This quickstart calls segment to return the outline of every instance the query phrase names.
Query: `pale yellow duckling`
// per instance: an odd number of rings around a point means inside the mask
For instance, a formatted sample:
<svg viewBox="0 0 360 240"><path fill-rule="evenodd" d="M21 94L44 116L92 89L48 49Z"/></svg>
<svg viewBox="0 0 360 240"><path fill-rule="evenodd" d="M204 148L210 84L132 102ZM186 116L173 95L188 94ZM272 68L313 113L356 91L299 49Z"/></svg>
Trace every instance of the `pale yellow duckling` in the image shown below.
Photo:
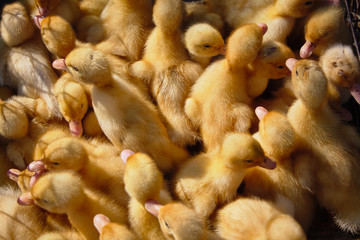
<svg viewBox="0 0 360 240"><path fill-rule="evenodd" d="M358 203L359 195L358 191L360 183L359 175L360 167L358 161L360 156L359 149L359 137L354 128L340 122L339 118L328 106L326 99L328 93L327 80L321 68L317 62L312 60L302 60L298 61L291 59L286 62L292 70L292 83L294 87L294 91L298 99L290 108L287 115L292 126L304 145L309 149L314 152L315 157L311 164L315 164L315 183L313 190L321 206L325 207L333 213L335 221L341 229L355 233L360 230L360 220L359 216L360 208Z"/></svg>
<svg viewBox="0 0 360 240"><path fill-rule="evenodd" d="M129 208L129 219L132 230L142 239L147 240L156 239L163 240L167 239L162 232L157 218L148 212L145 208L146 201L151 200L155 200L164 205L172 201L171 197L166 188L162 172L158 168L154 160L147 155L142 153L134 153L128 150L124 150L122 154L122 158L126 163L124 176L125 188L130 197Z"/></svg>
<svg viewBox="0 0 360 240"><path fill-rule="evenodd" d="M313 54L318 57L330 46L335 43L343 43L348 45L352 45L352 38L348 27L345 22L344 9L339 6L330 5L322 7L311 13L307 18L304 31L305 33L305 39L306 41L300 50L300 56L303 58L307 58Z"/></svg>
<svg viewBox="0 0 360 240"><path fill-rule="evenodd" d="M157 163L161 170L167 172L188 157L188 152L172 143L161 120L155 107L131 81L125 70L121 73L113 70L113 62L101 52L90 48L80 48L72 51L65 59L66 68L73 76L76 80L93 85L91 92L94 111L103 132L112 143L121 149L128 148L150 154Z"/></svg>
<svg viewBox="0 0 360 240"><path fill-rule="evenodd" d="M255 119L254 113L250 106L251 100L246 91L246 69L249 63L253 62L256 58L261 47L263 35L266 30L266 25L262 24L259 26L255 24L250 24L237 29L229 38L227 45L226 58L217 61L210 65L197 80L192 87L185 104L185 111L194 126L200 129L200 133L205 147L210 150L221 144L226 133L231 132L249 132L252 123Z"/></svg>
<svg viewBox="0 0 360 240"><path fill-rule="evenodd" d="M215 227L216 231L223 239L230 240L236 239L243 240L304 240L306 239L306 234L298 223L289 215L285 214L280 211L271 203L261 199L253 198L240 198L235 201L225 206L217 212Z"/></svg>
<svg viewBox="0 0 360 240"><path fill-rule="evenodd" d="M127 205L129 198L125 191L123 179L124 165L120 160L120 151L115 146L97 139L88 140L66 136L53 139L53 136L44 135L39 139L39 143L35 146L34 155L34 161L27 167L32 171L54 170L61 169L68 169L79 172L84 182L90 186L99 190L105 193L117 202L123 206ZM48 145L44 143L49 142Z"/></svg>
<svg viewBox="0 0 360 240"><path fill-rule="evenodd" d="M272 169L276 167L276 163L265 156L263 150L258 142L250 135L242 133L229 133L225 138L223 144L217 148L207 152L196 156L184 163L179 169L175 177L175 191L176 195L180 200L193 207L197 213L205 220L215 211L216 207L223 205L235 199L237 191L248 169L257 166L266 167L264 168Z"/></svg>
<svg viewBox="0 0 360 240"><path fill-rule="evenodd" d="M173 202L163 205L153 200L145 202L145 208L152 214L157 217L162 231L168 240L174 239L175 240L220 240L221 238L207 229L205 221L192 209L179 202Z"/></svg>
<svg viewBox="0 0 360 240"><path fill-rule="evenodd" d="M202 72L203 70L200 64L188 60L188 54L182 41L182 33L180 27L183 17L183 2L180 0L157 0L153 9L153 19L155 27L146 42L146 46L142 60L136 64L146 65L141 68L146 70L150 76L144 77L149 80L148 85L153 99L154 99L166 121L166 126L171 140L176 144L182 147L188 145L194 145L200 139L197 132L184 112L184 103L192 85ZM134 73L136 77L140 73ZM172 16L171 20L167 16Z"/></svg>
<svg viewBox="0 0 360 240"><path fill-rule="evenodd" d="M106 216L102 214L96 214L94 218L93 222L100 235L100 240L135 240L137 239L135 234L129 230L127 226L126 225L110 222L110 219Z"/></svg>
<svg viewBox="0 0 360 240"><path fill-rule="evenodd" d="M127 224L127 217L126 210L118 205L111 199L107 196L88 187L85 184L79 175L72 171L52 171L41 176L34 184L31 190L31 195L35 204L50 212L57 213L66 213L73 227L86 239L98 239L99 235L92 222L95 215L99 213L105 214L113 221L123 224Z"/></svg>
<svg viewBox="0 0 360 240"><path fill-rule="evenodd" d="M184 41L186 49L188 50L191 58L196 61L199 62L204 69L210 64L211 58L220 54L225 54L225 44L223 39L219 31L215 28L209 24L205 23L192 24L185 32L184 35Z"/></svg>

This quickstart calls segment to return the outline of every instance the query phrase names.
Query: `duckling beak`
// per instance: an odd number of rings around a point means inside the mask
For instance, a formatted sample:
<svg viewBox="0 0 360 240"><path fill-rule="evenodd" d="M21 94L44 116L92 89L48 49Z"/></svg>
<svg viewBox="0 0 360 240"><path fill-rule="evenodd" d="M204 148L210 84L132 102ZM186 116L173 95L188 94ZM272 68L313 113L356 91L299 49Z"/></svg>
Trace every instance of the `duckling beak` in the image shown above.
<svg viewBox="0 0 360 240"><path fill-rule="evenodd" d="M221 47L219 51L219 54L224 55L226 54L226 48L227 50L226 45L225 45Z"/></svg>
<svg viewBox="0 0 360 240"><path fill-rule="evenodd" d="M32 162L28 165L28 170L32 172L44 171L45 169L45 163L41 160L37 160Z"/></svg>
<svg viewBox="0 0 360 240"><path fill-rule="evenodd" d="M83 133L83 129L81 121L77 120L73 120L69 121L69 126L70 132L71 132L73 136L77 137L81 137Z"/></svg>
<svg viewBox="0 0 360 240"><path fill-rule="evenodd" d="M106 216L102 214L98 214L94 217L93 222L93 223L95 227L99 233L100 234L101 234L103 227L104 227L110 223L110 219Z"/></svg>
<svg viewBox="0 0 360 240"><path fill-rule="evenodd" d="M360 103L360 83L358 83L354 84L350 89L350 92L351 94L357 102L359 105Z"/></svg>
<svg viewBox="0 0 360 240"><path fill-rule="evenodd" d="M300 52L300 57L303 58L307 58L311 56L316 46L313 42L307 40L303 46L301 47Z"/></svg>
<svg viewBox="0 0 360 240"><path fill-rule="evenodd" d="M286 60L286 63L285 63L289 70L292 71L295 65L298 60L294 58L290 58Z"/></svg>
<svg viewBox="0 0 360 240"><path fill-rule="evenodd" d="M255 113L259 120L262 120L264 117L268 112L269 111L265 108L261 106L258 106L257 108L256 106Z"/></svg>
<svg viewBox="0 0 360 240"><path fill-rule="evenodd" d="M262 28L263 35L267 32L268 28L268 26L264 23L258 23L260 24L256 24L261 28Z"/></svg>
<svg viewBox="0 0 360 240"><path fill-rule="evenodd" d="M44 18L45 17L37 15L33 17L33 21L38 28L41 29L41 23Z"/></svg>
<svg viewBox="0 0 360 240"><path fill-rule="evenodd" d="M58 59L52 62L52 66L54 69L61 70L67 70L66 63L65 64L65 59Z"/></svg>
<svg viewBox="0 0 360 240"><path fill-rule="evenodd" d="M145 203L145 209L150 213L156 217L158 217L159 212L162 206L163 208L163 205L162 205L158 202L154 200L147 200Z"/></svg>
<svg viewBox="0 0 360 240"><path fill-rule="evenodd" d="M24 206L28 206L34 204L34 200L33 197L32 197L30 192L26 193L24 193L17 199L17 203L20 205Z"/></svg>
<svg viewBox="0 0 360 240"><path fill-rule="evenodd" d="M125 165L127 161L130 156L134 154L134 152L128 149L126 149L122 151L121 154L121 158L124 163Z"/></svg>
<svg viewBox="0 0 360 240"><path fill-rule="evenodd" d="M7 171L7 175L9 179L15 182L19 181L18 180L19 175L20 177L21 172L17 169L10 169Z"/></svg>
<svg viewBox="0 0 360 240"><path fill-rule="evenodd" d="M259 166L270 170L275 169L277 165L276 162L269 158L265 156L264 161L263 163L259 165Z"/></svg>
<svg viewBox="0 0 360 240"><path fill-rule="evenodd" d="M48 15L48 9L44 7L37 6L40 16L45 17Z"/></svg>

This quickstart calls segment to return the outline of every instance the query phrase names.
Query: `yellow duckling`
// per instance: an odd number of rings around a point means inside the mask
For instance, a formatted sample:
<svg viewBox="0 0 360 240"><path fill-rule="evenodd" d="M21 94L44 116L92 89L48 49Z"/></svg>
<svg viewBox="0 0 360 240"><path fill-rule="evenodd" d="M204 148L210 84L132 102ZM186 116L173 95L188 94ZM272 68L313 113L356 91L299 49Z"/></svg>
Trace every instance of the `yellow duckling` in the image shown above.
<svg viewBox="0 0 360 240"><path fill-rule="evenodd" d="M135 234L130 231L126 225L115 223L110 222L110 219L106 216L102 214L96 214L94 218L93 222L100 235L100 240L135 240L137 239Z"/></svg>
<svg viewBox="0 0 360 240"><path fill-rule="evenodd" d="M182 165L176 174L175 179L175 192L177 197L185 203L191 205L200 216L205 220L214 212L216 208L233 200L236 196L237 190L241 183L248 169L257 166L273 169L276 167L276 163L265 156L263 150L258 142L250 135L242 133L229 133L224 140L223 144L214 150L203 153L192 158Z"/></svg>

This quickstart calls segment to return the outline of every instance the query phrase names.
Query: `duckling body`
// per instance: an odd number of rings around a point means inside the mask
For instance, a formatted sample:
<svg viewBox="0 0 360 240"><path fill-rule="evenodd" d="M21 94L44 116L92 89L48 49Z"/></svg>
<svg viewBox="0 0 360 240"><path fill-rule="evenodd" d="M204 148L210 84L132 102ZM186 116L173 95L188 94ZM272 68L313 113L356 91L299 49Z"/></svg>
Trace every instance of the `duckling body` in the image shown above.
<svg viewBox="0 0 360 240"><path fill-rule="evenodd" d="M185 112L195 127L199 128L200 132L205 148L212 149L221 143L226 133L231 132L248 132L255 118L253 111L250 107L251 99L247 94L246 89L246 73L245 69L250 62L254 61L261 46L263 32L262 28L255 24L251 24L242 27L235 31L229 38L227 46L226 58L215 62L208 67L192 87L189 95L185 103ZM245 44L238 44L242 42Z"/></svg>
<svg viewBox="0 0 360 240"><path fill-rule="evenodd" d="M214 212L215 208L234 200L237 190L243 179L248 168L260 165L270 169L276 167L276 163L269 159L265 158L263 151L259 143L249 135L241 133L229 133L225 139L221 147L211 151L196 156L184 163L178 171L175 177L175 192L177 197L186 204L192 206L199 215L206 219Z"/></svg>

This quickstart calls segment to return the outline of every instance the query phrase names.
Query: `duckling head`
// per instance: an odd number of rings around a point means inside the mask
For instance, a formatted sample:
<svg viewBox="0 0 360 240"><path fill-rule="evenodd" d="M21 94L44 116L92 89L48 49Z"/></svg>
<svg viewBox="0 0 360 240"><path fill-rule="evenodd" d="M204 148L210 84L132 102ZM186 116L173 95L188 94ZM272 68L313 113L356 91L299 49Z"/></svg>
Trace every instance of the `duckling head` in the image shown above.
<svg viewBox="0 0 360 240"><path fill-rule="evenodd" d="M88 109L88 101L86 92L84 88L80 83L73 81L66 81L66 83L60 87L62 89L54 89L54 93L59 104L59 108L61 113L65 120L69 123L69 127L71 132L74 136L80 137L83 132L82 124L81 122L85 115Z"/></svg>
<svg viewBox="0 0 360 240"><path fill-rule="evenodd" d="M359 62L353 51L350 46L339 44L335 44L328 48L321 56L319 61L324 72L328 80L337 86L342 87L350 88L358 81L359 73Z"/></svg>
<svg viewBox="0 0 360 240"><path fill-rule="evenodd" d="M276 158L288 157L294 149L295 145L295 132L286 116L278 112L272 111L264 116L260 121L259 126L259 133L261 145L265 152L267 154Z"/></svg>
<svg viewBox="0 0 360 240"><path fill-rule="evenodd" d="M184 39L186 47L190 53L196 56L203 57L212 57L221 54L225 54L225 44L220 32L209 24L205 23L198 23L200 24L195 24L188 28L185 33Z"/></svg>
<svg viewBox="0 0 360 240"><path fill-rule="evenodd" d="M308 20L305 26L305 44L301 47L300 52L300 56L303 58L307 58L313 53L317 55L320 55L322 51L335 41L341 27L342 22L344 18L344 11L340 7L332 6L320 8L309 15Z"/></svg>
<svg viewBox="0 0 360 240"><path fill-rule="evenodd" d="M304 59L298 61L294 59L288 59L286 63L289 68L292 72L292 78L291 80L294 92L296 97L300 98L305 105L309 109L316 109L322 106L326 102L327 94L327 80L323 71L317 61Z"/></svg>
<svg viewBox="0 0 360 240"><path fill-rule="evenodd" d="M73 76L75 80L87 83L93 84L100 87L110 84L112 80L111 69L110 65L105 56L102 52L96 50L90 47L83 47L81 48L77 48L72 51L67 55L66 59L60 59L53 62L54 68L59 69L66 70Z"/></svg>
<svg viewBox="0 0 360 240"><path fill-rule="evenodd" d="M59 16L48 16L42 20L40 24L41 34L42 39L48 50L52 53L61 58L65 58L75 46L76 34L69 22Z"/></svg>
<svg viewBox="0 0 360 240"><path fill-rule="evenodd" d="M148 199L152 199L156 200L159 195L163 185L163 176L153 159L150 158L147 154L141 153L135 153L127 158L125 168L124 177L125 189L127 193L138 201L144 204Z"/></svg>
<svg viewBox="0 0 360 240"><path fill-rule="evenodd" d="M83 183L79 175L72 171L51 171L41 176L34 184L31 191L32 196L36 205L50 212L63 214L70 210L79 206L83 202L84 196L83 187Z"/></svg>
<svg viewBox="0 0 360 240"><path fill-rule="evenodd" d="M290 73L289 69L287 68L285 63L288 58L292 58L295 56L291 49L283 43L274 41L268 41L263 43L263 44L254 63L255 66L257 66L256 69L260 69L263 75L269 78L274 79L279 79L284 77Z"/></svg>
<svg viewBox="0 0 360 240"><path fill-rule="evenodd" d="M29 170L36 171L39 164L40 161L43 165L43 167L49 170L64 169L70 169L76 171L78 171L84 168L88 161L88 156L86 150L82 144L77 138L71 137L64 137L53 141L47 145L37 144L35 147L35 153L34 157L36 157L34 162L29 165Z"/></svg>
<svg viewBox="0 0 360 240"><path fill-rule="evenodd" d="M158 218L161 230L167 239L188 240L205 239L206 235L205 231L206 227L204 222L202 218L192 209L179 202L174 202L164 205L159 204L155 201L146 201L145 207L148 211Z"/></svg>
<svg viewBox="0 0 360 240"><path fill-rule="evenodd" d="M266 228L266 233L267 239L272 240L304 240L306 239L306 235L304 231L298 222L292 217L289 215L282 214L275 216L271 221Z"/></svg>
<svg viewBox="0 0 360 240"><path fill-rule="evenodd" d="M1 32L1 37L6 45L10 47L18 45L22 43L33 36L34 32L34 28L32 24L25 8L20 2L15 2L10 4L6 4L3 9L1 19L1 26L0 24Z"/></svg>
<svg viewBox="0 0 360 240"><path fill-rule="evenodd" d="M266 157L262 148L258 141L248 134L240 133L228 133L220 149L220 156L225 165L230 168L239 168L244 169L253 167L258 166L270 169L274 169L276 166L276 162Z"/></svg>
<svg viewBox="0 0 360 240"><path fill-rule="evenodd" d="M299 18L303 17L310 13L310 12L315 6L318 2L321 2L318 0L276 0L275 2L275 6L278 14L283 16Z"/></svg>

